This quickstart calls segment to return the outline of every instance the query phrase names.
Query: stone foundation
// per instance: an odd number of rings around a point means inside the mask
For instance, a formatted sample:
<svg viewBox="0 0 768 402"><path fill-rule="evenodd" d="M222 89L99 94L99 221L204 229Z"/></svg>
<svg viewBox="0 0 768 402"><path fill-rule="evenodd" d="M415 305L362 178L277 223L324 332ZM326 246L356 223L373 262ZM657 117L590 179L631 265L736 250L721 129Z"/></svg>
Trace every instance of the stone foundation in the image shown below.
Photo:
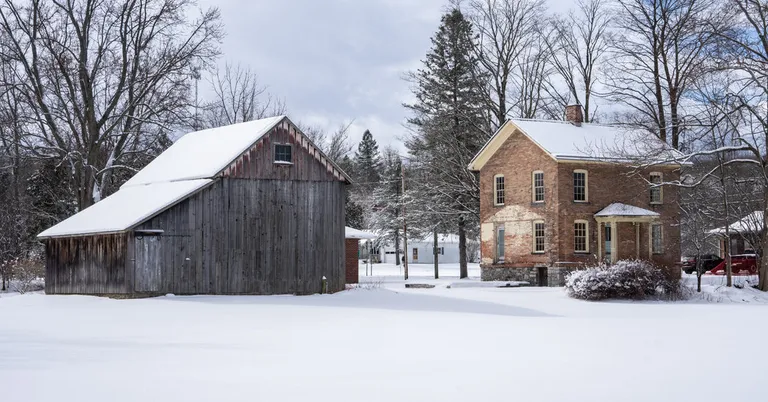
<svg viewBox="0 0 768 402"><path fill-rule="evenodd" d="M575 268L555 267L515 267L493 266L481 266L481 280L486 281L518 281L527 282L532 286L540 286L541 283L547 283L543 286L556 287L561 287L565 285L565 278L568 273L575 270ZM544 278L540 278L540 273L547 276Z"/></svg>

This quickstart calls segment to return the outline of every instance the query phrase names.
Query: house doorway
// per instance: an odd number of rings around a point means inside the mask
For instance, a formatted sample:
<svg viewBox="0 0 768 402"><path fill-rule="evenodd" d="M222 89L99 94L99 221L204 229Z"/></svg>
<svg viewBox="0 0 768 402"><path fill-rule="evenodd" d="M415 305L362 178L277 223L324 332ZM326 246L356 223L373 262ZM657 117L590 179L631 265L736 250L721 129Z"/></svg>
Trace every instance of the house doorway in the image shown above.
<svg viewBox="0 0 768 402"><path fill-rule="evenodd" d="M605 260L611 261L611 250L612 232L610 223L605 223L604 228L604 240Z"/></svg>
<svg viewBox="0 0 768 402"><path fill-rule="evenodd" d="M548 285L548 268L546 267L537 267L537 272L538 286L541 287L547 287Z"/></svg>

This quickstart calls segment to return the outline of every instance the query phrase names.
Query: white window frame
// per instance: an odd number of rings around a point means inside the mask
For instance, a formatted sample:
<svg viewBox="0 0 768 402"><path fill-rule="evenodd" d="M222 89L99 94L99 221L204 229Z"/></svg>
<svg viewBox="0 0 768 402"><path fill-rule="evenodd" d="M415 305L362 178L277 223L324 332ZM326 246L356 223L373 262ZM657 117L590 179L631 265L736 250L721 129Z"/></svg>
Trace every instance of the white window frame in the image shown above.
<svg viewBox="0 0 768 402"><path fill-rule="evenodd" d="M545 203L545 193L544 176L544 172L540 170L532 171L532 203ZM536 175L540 173L542 178L540 187L542 190L542 199L537 201L536 197L537 193L536 192L537 188L536 181Z"/></svg>
<svg viewBox="0 0 768 402"><path fill-rule="evenodd" d="M663 191L661 186L653 187L653 178L658 176L659 180L659 184L663 183L663 174L660 172L651 172L649 175L649 181L651 184L649 191L649 196L650 204L659 205L663 203ZM653 198L654 191L658 191L658 201L654 201Z"/></svg>
<svg viewBox="0 0 768 402"><path fill-rule="evenodd" d="M293 164L293 155L294 157L293 147L291 144L277 143L275 143L273 149L273 163L278 164L290 165ZM277 158L278 154L277 150L278 146L282 146L287 147L290 149L290 161L278 160Z"/></svg>
<svg viewBox="0 0 768 402"><path fill-rule="evenodd" d="M649 236L649 246L651 255L659 255L664 254L664 234L663 225L659 223L654 223L650 225ZM654 237L653 235L655 226L659 228L659 237L658 241L659 245L659 249L657 251L654 247Z"/></svg>
<svg viewBox="0 0 768 402"><path fill-rule="evenodd" d="M505 178L503 174L496 174L493 179L493 190L494 188L493 195L494 199L493 200L495 206L501 206L505 205L505 193L506 183ZM500 177L502 180L502 187L500 190L498 180ZM501 191L501 198L502 202L500 203L498 202L499 198L499 191Z"/></svg>
<svg viewBox="0 0 768 402"><path fill-rule="evenodd" d="M590 246L589 241L589 221L585 220L574 220L573 229L573 237L574 253L589 253ZM585 241L584 242L585 248L582 250L577 249L576 244L576 238L577 240L576 231L576 224L584 224L584 237Z"/></svg>
<svg viewBox="0 0 768 402"><path fill-rule="evenodd" d="M589 190L588 192L589 186L588 187L589 180L588 175L588 171L583 169L574 169L572 175L572 182L573 192L572 197L574 202L581 203L585 203L589 202ZM576 200L576 194L575 175L578 173L584 173L584 200Z"/></svg>
<svg viewBox="0 0 768 402"><path fill-rule="evenodd" d="M532 223L532 254L541 254L545 253L546 247L546 228L544 220L534 220ZM541 243L542 247L539 251L537 248L538 242L537 244L538 237L536 225L542 225L542 233L541 237L543 242Z"/></svg>

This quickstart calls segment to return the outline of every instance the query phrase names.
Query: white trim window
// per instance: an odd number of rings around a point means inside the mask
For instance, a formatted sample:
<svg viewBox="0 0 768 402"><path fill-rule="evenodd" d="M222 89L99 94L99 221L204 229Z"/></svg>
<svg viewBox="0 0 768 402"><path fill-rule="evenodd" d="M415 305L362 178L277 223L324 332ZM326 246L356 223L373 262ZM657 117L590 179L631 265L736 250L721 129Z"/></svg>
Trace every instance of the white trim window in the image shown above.
<svg viewBox="0 0 768 402"><path fill-rule="evenodd" d="M588 171L579 169L573 171L573 198L574 202L588 202Z"/></svg>
<svg viewBox="0 0 768 402"><path fill-rule="evenodd" d="M663 200L663 196L661 184L663 182L663 178L662 173L654 172L650 174L649 181L651 185L650 190L650 204L662 204Z"/></svg>
<svg viewBox="0 0 768 402"><path fill-rule="evenodd" d="M651 250L652 254L663 254L663 233L661 224L651 224Z"/></svg>
<svg viewBox="0 0 768 402"><path fill-rule="evenodd" d="M500 206L505 204L505 180L504 175L499 174L494 176L494 205Z"/></svg>
<svg viewBox="0 0 768 402"><path fill-rule="evenodd" d="M534 171L532 174L532 185L533 203L543 203L545 190L544 183L544 171Z"/></svg>
<svg viewBox="0 0 768 402"><path fill-rule="evenodd" d="M539 254L545 252L546 237L545 230L545 225L543 220L533 221L533 253Z"/></svg>
<svg viewBox="0 0 768 402"><path fill-rule="evenodd" d="M581 253L585 253L589 252L589 243L588 239L589 227L589 222L585 220L574 220L574 252Z"/></svg>

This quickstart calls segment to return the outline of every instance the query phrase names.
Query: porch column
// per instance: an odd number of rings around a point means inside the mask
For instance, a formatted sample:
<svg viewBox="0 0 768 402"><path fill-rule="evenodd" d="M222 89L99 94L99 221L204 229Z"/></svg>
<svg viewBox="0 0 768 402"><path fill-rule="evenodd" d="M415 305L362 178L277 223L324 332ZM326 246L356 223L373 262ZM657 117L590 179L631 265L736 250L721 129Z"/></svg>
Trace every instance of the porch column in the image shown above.
<svg viewBox="0 0 768 402"><path fill-rule="evenodd" d="M636 228L636 253L637 259L640 259L640 227L641 223L639 222L635 222L634 224Z"/></svg>
<svg viewBox="0 0 768 402"><path fill-rule="evenodd" d="M614 263L617 261L618 253L618 245L619 241L618 232L618 221L614 219L611 223L611 262Z"/></svg>
<svg viewBox="0 0 768 402"><path fill-rule="evenodd" d="M597 257L598 263L602 261L603 257L602 256L602 245L601 232L602 234L601 221L597 219Z"/></svg>

